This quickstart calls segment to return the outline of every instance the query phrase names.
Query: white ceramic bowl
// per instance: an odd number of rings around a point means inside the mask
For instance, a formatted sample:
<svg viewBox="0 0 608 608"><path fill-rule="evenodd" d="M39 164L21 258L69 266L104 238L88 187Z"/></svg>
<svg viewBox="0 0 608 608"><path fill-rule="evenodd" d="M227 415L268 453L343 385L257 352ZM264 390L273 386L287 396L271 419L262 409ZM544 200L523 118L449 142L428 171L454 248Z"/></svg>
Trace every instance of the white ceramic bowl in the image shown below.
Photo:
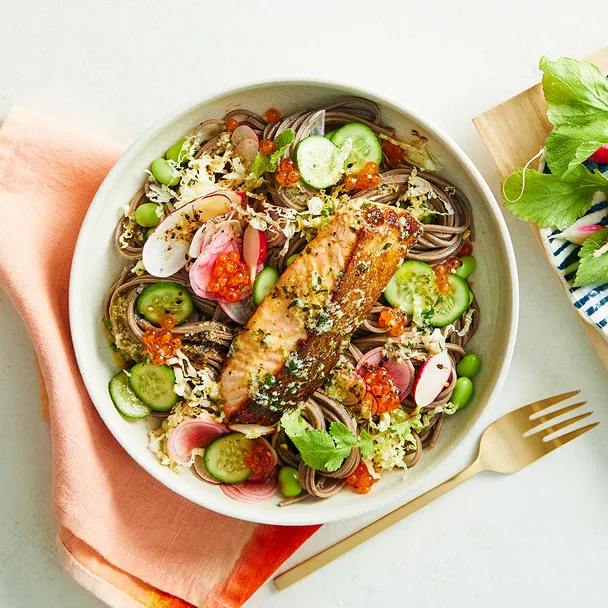
<svg viewBox="0 0 608 608"><path fill-rule="evenodd" d="M518 309L516 265L507 229L494 197L472 162L450 138L406 106L348 86L302 80L261 83L215 95L170 115L143 134L120 159L107 176L93 200L81 229L73 261L70 289L70 323L75 351L84 382L101 417L118 442L151 475L180 495L207 508L241 519L281 525L302 525L343 519L382 507L394 501L405 501L417 495L423 487L443 479L449 466L447 459L456 446L477 442L481 414L492 402L503 382L512 354L516 332ZM475 279L475 293L481 308L481 325L471 345L484 362L475 382L475 395L466 409L447 421L438 444L404 479L402 470L386 474L369 495L363 496L345 490L327 501L303 502L281 510L273 499L267 503L245 504L230 500L219 488L200 482L189 469L179 476L160 464L147 447L147 421L128 422L119 415L108 394L108 382L117 371L102 325L102 305L105 294L125 263L113 249L112 236L123 207L141 186L146 176L143 171L172 144L195 127L203 119L223 116L227 111L241 107L263 113L268 107L277 107L285 115L298 110L321 106L345 95L356 95L372 99L380 105L385 123L395 128L398 135L407 140L413 128L426 134L434 153L443 166L441 175L456 185L469 199L473 208L476 236L475 253L478 263Z"/></svg>

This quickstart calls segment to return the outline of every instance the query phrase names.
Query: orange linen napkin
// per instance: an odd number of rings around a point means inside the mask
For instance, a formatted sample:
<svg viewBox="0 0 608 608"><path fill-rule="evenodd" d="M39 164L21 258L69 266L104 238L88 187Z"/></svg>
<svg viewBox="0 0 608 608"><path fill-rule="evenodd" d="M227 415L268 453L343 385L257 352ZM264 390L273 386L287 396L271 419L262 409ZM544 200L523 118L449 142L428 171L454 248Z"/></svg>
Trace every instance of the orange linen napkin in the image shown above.
<svg viewBox="0 0 608 608"><path fill-rule="evenodd" d="M37 354L40 369L43 416L47 402L53 458L53 508L60 525L58 544L63 567L82 585L113 607L240 607L292 552L314 533L317 527L287 527L259 525L232 519L201 508L171 492L141 469L119 446L98 415L80 378L71 342L68 315L68 285L71 260L80 225L97 188L122 151L122 146L99 137L93 137L18 107L13 109L0 130L0 204L2 239L0 247L0 281L25 322Z"/></svg>

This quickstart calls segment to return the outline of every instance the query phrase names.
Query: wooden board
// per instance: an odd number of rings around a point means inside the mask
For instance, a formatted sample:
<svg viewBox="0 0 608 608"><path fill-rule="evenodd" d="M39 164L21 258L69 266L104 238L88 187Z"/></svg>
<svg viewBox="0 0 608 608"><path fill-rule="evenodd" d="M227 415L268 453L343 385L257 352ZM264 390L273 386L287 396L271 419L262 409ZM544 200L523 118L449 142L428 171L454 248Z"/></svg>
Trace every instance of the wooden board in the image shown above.
<svg viewBox="0 0 608 608"><path fill-rule="evenodd" d="M496 164L502 180L516 168L524 166L543 147L551 129L546 113L546 105L541 84L538 84L477 117L473 121ZM604 365L608 371L608 343L594 326L579 317L588 336ZM595 64L603 71L608 70L608 46L588 58L589 61ZM537 226L530 225L537 240L541 246L541 238Z"/></svg>

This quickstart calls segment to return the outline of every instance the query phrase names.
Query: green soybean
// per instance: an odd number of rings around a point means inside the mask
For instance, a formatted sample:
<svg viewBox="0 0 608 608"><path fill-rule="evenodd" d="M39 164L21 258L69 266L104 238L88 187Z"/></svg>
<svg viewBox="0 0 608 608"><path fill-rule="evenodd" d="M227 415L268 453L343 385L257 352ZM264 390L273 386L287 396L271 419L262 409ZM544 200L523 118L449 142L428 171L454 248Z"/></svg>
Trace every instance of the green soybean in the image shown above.
<svg viewBox="0 0 608 608"><path fill-rule="evenodd" d="M287 258L286 265L287 266L291 265L292 262L297 258L299 254L297 253L295 253L293 254Z"/></svg>
<svg viewBox="0 0 608 608"><path fill-rule="evenodd" d="M473 383L468 377L459 377L456 382L455 387L450 400L455 407L459 410L465 407L468 403L473 393Z"/></svg>
<svg viewBox="0 0 608 608"><path fill-rule="evenodd" d="M185 139L181 139L168 149L165 155L166 160L171 160L175 162L179 162L179 155L182 149Z"/></svg>
<svg viewBox="0 0 608 608"><path fill-rule="evenodd" d="M429 214L424 216L423 216L421 220L420 219L421 223L426 224L432 224L434 220L434 216L433 214Z"/></svg>
<svg viewBox="0 0 608 608"><path fill-rule="evenodd" d="M165 158L160 157L154 160L151 167L152 173L157 181L168 186L173 186L178 184L180 180L179 176Z"/></svg>
<svg viewBox="0 0 608 608"><path fill-rule="evenodd" d="M469 276L475 272L477 264L476 260L471 256L462 256L460 259L461 265L456 271L456 275L463 279L467 279Z"/></svg>
<svg viewBox="0 0 608 608"><path fill-rule="evenodd" d="M478 372L481 366L481 362L479 357L475 353L471 353L464 356L462 360L458 363L457 368L457 376L462 377L473 378Z"/></svg>
<svg viewBox="0 0 608 608"><path fill-rule="evenodd" d="M157 226L160 222L160 218L156 212L159 206L155 203L143 203L136 208L134 215L135 220L140 226L149 228Z"/></svg>
<svg viewBox="0 0 608 608"><path fill-rule="evenodd" d="M298 496L302 492L302 488L299 479L298 471L294 467L286 466L281 468L278 475L281 492L282 492L286 498Z"/></svg>

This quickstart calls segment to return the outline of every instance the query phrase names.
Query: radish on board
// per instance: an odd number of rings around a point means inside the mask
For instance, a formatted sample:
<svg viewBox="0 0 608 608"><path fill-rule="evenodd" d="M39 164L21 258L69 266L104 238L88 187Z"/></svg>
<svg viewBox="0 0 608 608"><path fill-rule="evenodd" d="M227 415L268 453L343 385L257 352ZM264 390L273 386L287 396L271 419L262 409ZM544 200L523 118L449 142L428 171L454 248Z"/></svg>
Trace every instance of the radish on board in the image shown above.
<svg viewBox="0 0 608 608"><path fill-rule="evenodd" d="M246 162L251 163L255 160L259 149L259 139L255 131L249 125L239 125L233 130L231 137L231 141L234 147L235 152Z"/></svg>
<svg viewBox="0 0 608 608"><path fill-rule="evenodd" d="M173 275L186 264L191 241L197 231L204 222L228 212L236 199L235 194L229 191L222 190L196 199L175 210L162 220L145 242L142 253L143 264L149 274L161 278Z"/></svg>
<svg viewBox="0 0 608 608"><path fill-rule="evenodd" d="M219 436L229 432L227 427L220 423L205 419L200 418L196 419L187 419L181 422L173 431L169 436L167 442L167 450L170 457L177 462L181 464L188 465L192 458L192 450L196 448L204 448Z"/></svg>
<svg viewBox="0 0 608 608"><path fill-rule="evenodd" d="M420 369L414 384L413 393L413 397L415 404L419 407L425 407L431 404L444 389L453 371L452 361L447 351L444 351L427 359Z"/></svg>
<svg viewBox="0 0 608 608"><path fill-rule="evenodd" d="M264 232L256 229L247 224L243 237L243 258L249 269L252 283L260 267L263 263L266 257L267 249L267 244Z"/></svg>
<svg viewBox="0 0 608 608"><path fill-rule="evenodd" d="M367 352L358 362L355 371L361 375L366 364L374 366L379 366L381 360L384 368L390 375L394 385L401 391L401 399L405 398L410 392L414 383L414 367L409 359L402 362L396 362L388 357L388 360L382 357L383 347L377 347Z"/></svg>

